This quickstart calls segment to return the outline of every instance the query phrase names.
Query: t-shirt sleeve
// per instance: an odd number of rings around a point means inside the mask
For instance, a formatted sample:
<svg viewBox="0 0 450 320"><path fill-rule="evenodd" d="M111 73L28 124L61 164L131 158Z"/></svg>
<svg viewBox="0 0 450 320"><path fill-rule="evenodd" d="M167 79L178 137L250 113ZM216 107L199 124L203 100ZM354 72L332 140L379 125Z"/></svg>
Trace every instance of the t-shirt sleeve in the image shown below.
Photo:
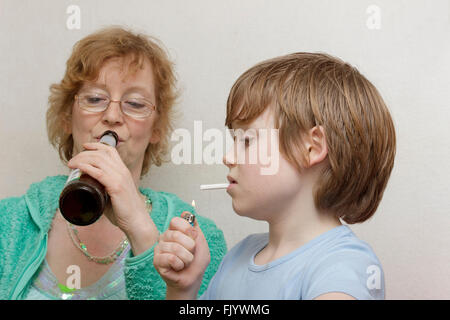
<svg viewBox="0 0 450 320"><path fill-rule="evenodd" d="M218 296L217 294L219 283L220 283L223 276L225 265L229 264L230 258L236 250L236 247L233 247L223 258L219 265L217 269L217 272L212 276L211 280L208 285L207 289L201 294L199 295L198 299L201 300L218 300Z"/></svg>
<svg viewBox="0 0 450 320"><path fill-rule="evenodd" d="M225 293L223 292L224 288L228 293L231 284L234 281L233 276L230 276L230 269L242 266L240 259L242 252L247 246L249 242L252 242L254 235L250 235L241 241L228 251L223 258L218 267L216 272L212 278L206 290L199 296L198 300L222 300ZM234 275L233 271L231 275Z"/></svg>
<svg viewBox="0 0 450 320"><path fill-rule="evenodd" d="M359 300L380 300L384 299L384 276L381 265L376 257L366 253L355 250L345 250L347 251L329 255L315 266L312 266L310 279L302 294L302 298L306 300L314 299L323 294L334 292L344 293L353 297Z"/></svg>
<svg viewBox="0 0 450 320"><path fill-rule="evenodd" d="M216 290L218 279L221 275L220 271L222 264L219 267L218 271L212 278L207 288L198 298L198 300L217 300L215 293L216 293L217 289Z"/></svg>

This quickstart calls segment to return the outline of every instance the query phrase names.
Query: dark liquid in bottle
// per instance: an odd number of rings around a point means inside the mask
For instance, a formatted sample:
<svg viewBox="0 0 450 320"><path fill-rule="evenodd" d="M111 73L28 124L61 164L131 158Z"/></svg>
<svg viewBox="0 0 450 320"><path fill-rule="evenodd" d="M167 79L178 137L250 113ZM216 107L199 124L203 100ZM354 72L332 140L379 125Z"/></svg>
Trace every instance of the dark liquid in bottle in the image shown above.
<svg viewBox="0 0 450 320"><path fill-rule="evenodd" d="M61 213L66 220L75 225L83 226L92 224L100 218L109 200L109 197L103 185L95 179L87 174L82 173L80 177L67 183L60 195L59 202L59 208ZM103 135L109 134L115 137L116 144L118 140L117 134L111 131L107 131Z"/></svg>
<svg viewBox="0 0 450 320"><path fill-rule="evenodd" d="M65 219L76 225L83 226L91 224L98 220L102 214L108 200L108 196L101 184L87 174L82 174L80 179L69 183L64 190L60 197L60 210Z"/></svg>

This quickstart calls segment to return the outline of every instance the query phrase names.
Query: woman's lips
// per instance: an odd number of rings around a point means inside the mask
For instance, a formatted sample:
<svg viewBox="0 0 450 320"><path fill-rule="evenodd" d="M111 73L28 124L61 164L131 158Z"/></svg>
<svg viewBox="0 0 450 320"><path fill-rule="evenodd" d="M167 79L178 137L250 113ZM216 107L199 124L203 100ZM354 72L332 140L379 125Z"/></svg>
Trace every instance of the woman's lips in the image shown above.
<svg viewBox="0 0 450 320"><path fill-rule="evenodd" d="M124 142L124 141L119 138L119 139L116 146L117 147ZM97 137L95 138L96 142L99 142L101 138L102 137Z"/></svg>

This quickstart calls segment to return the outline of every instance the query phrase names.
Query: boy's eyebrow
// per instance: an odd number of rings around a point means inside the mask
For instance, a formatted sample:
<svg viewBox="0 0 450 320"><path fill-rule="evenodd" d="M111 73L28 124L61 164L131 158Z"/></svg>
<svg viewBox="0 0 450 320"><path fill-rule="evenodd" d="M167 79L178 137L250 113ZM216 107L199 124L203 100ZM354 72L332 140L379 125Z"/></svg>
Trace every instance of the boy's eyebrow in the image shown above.
<svg viewBox="0 0 450 320"><path fill-rule="evenodd" d="M231 125L231 129L235 130L240 129L247 130L250 126L251 125L247 122L236 120L234 121L233 121Z"/></svg>
<svg viewBox="0 0 450 320"><path fill-rule="evenodd" d="M236 128L232 128L234 135L237 130L243 130L245 132L249 130L251 130L255 132L257 137L259 137L259 131L262 130L271 130L267 128L254 128L247 125L244 126Z"/></svg>

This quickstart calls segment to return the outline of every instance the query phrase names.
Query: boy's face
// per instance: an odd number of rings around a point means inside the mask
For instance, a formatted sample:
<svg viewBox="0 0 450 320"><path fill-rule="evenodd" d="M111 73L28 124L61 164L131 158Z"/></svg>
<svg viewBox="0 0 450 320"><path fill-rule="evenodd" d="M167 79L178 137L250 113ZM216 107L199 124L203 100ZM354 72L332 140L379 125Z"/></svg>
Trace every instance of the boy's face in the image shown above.
<svg viewBox="0 0 450 320"><path fill-rule="evenodd" d="M234 131L234 145L223 158L223 162L230 170L227 178L231 183L227 190L232 199L233 208L237 214L259 220L272 221L276 217L278 212L288 208L302 188L302 180L298 171L280 154L278 143L278 131L275 127L272 110L269 106L259 117L249 124L244 126L233 121L232 127Z"/></svg>

